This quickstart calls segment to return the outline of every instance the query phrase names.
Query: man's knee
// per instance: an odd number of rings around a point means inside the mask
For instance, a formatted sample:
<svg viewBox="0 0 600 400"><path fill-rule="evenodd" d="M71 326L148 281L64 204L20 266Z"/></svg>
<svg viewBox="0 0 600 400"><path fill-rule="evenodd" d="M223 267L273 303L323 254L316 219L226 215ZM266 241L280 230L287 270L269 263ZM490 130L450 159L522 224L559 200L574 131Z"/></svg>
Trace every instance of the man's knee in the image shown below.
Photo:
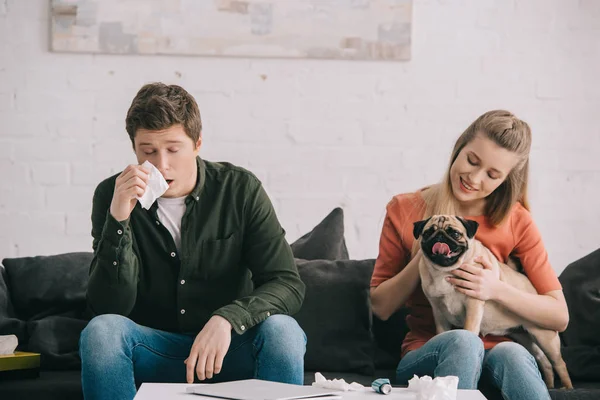
<svg viewBox="0 0 600 400"><path fill-rule="evenodd" d="M106 314L95 317L90 321L82 332L80 337L79 344L81 353L87 353L95 351L105 351L110 348L121 342L125 332L131 329L131 325L132 321L125 317L113 314Z"/></svg>
<svg viewBox="0 0 600 400"><path fill-rule="evenodd" d="M284 315L272 315L260 324L259 329L259 334L263 341L263 345L274 351L280 351L283 353L297 355L303 357L306 349L306 338L305 334L296 321L292 317Z"/></svg>

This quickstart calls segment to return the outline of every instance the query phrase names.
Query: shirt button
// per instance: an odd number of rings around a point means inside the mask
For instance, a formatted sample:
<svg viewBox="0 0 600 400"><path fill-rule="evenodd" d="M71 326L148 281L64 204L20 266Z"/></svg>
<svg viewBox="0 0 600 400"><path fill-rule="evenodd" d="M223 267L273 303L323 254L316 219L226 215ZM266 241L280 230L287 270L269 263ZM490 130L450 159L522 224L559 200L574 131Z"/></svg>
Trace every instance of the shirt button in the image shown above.
<svg viewBox="0 0 600 400"><path fill-rule="evenodd" d="M158 221L154 221L156 222L156 225L160 225L160 221L156 220Z"/></svg>
<svg viewBox="0 0 600 400"><path fill-rule="evenodd" d="M115 261L113 261L113 265L116 266L117 264L117 262Z"/></svg>
<svg viewBox="0 0 600 400"><path fill-rule="evenodd" d="M122 235L123 231L119 229L117 232L119 235Z"/></svg>
<svg viewBox="0 0 600 400"><path fill-rule="evenodd" d="M171 254L171 257L175 257L176 255L176 253L175 252L171 252L170 256Z"/></svg>
<svg viewBox="0 0 600 400"><path fill-rule="evenodd" d="M181 309L180 312L182 315L185 314L185 309Z"/></svg>
<svg viewBox="0 0 600 400"><path fill-rule="evenodd" d="M268 318L271 314L269 313L271 312L268 312L266 314Z"/></svg>
<svg viewBox="0 0 600 400"><path fill-rule="evenodd" d="M180 282L181 285L184 285L185 284L185 280L183 278Z"/></svg>
<svg viewBox="0 0 600 400"><path fill-rule="evenodd" d="M240 328L243 332L245 330L245 326L243 325L241 325Z"/></svg>
<svg viewBox="0 0 600 400"><path fill-rule="evenodd" d="M199 196L198 196L195 198L197 202L198 200L199 202Z"/></svg>

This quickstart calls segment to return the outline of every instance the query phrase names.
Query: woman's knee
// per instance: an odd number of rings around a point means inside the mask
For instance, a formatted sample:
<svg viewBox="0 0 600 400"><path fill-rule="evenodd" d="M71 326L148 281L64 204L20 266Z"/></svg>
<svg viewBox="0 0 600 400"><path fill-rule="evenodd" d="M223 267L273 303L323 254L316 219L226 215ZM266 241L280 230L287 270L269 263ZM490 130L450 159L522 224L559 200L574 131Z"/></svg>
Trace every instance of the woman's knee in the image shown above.
<svg viewBox="0 0 600 400"><path fill-rule="evenodd" d="M438 335L431 340L436 340L443 341L446 347L450 347L450 350L454 351L460 354L471 354L478 357L483 357L484 352L483 342L479 336L467 330L458 329L445 332Z"/></svg>
<svg viewBox="0 0 600 400"><path fill-rule="evenodd" d="M518 366L531 365L538 366L532 354L521 345L514 342L503 342L494 346L488 353L486 357L486 364L494 369L501 367L507 366L511 368L518 368Z"/></svg>

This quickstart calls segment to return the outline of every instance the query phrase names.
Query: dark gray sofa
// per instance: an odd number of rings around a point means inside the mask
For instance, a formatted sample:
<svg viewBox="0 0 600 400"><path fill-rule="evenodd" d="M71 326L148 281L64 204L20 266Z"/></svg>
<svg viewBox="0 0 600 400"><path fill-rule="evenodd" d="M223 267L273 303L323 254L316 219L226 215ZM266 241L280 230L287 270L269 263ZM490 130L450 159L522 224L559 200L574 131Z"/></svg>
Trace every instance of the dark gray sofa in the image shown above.
<svg viewBox="0 0 600 400"><path fill-rule="evenodd" d="M307 335L308 341L305 363L305 384L313 383L315 370L321 372L329 379L342 378L349 382L355 381L368 386L375 377L394 378L394 370L399 360L400 346L406 331L404 320L407 310L402 310L385 322L373 317L370 312L369 283L374 260L349 260L343 234L343 211L335 208L315 229L293 243L292 247L301 277L307 286L306 299L301 311L295 316ZM19 337L20 349L42 353L42 369L39 379L0 380L0 399L82 399L77 342L80 333L91 316L86 310L85 293L91 253L70 253L47 257L5 259L0 270L0 335L15 334ZM571 313L571 322L567 331L562 334L563 353L575 385L574 391L551 390L551 399L600 399L600 274L600 249L569 265L560 276ZM498 392L485 387L480 387L488 399L501 399Z"/></svg>

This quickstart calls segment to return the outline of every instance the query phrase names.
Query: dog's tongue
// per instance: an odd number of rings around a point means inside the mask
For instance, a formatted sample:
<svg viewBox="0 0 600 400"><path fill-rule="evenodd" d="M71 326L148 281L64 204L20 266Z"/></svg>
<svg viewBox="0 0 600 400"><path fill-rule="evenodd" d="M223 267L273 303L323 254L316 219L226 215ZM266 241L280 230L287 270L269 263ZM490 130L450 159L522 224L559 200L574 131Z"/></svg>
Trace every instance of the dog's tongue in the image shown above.
<svg viewBox="0 0 600 400"><path fill-rule="evenodd" d="M450 249L448 245L446 243L438 242L436 243L435 243L432 249L432 252L435 254L441 254L446 255L450 253Z"/></svg>

